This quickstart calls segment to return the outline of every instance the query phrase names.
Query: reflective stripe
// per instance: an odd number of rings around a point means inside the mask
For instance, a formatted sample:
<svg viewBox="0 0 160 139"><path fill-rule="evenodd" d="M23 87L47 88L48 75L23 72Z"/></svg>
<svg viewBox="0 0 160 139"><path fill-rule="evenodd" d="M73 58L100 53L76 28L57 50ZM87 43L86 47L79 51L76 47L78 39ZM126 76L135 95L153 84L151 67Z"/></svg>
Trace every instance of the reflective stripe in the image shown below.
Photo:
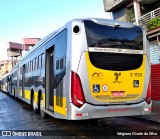
<svg viewBox="0 0 160 139"><path fill-rule="evenodd" d="M131 49L127 49L113 48L101 48L93 47L89 47L89 52L102 52L115 53L121 53L134 54L143 54L144 53L143 50L137 50Z"/></svg>

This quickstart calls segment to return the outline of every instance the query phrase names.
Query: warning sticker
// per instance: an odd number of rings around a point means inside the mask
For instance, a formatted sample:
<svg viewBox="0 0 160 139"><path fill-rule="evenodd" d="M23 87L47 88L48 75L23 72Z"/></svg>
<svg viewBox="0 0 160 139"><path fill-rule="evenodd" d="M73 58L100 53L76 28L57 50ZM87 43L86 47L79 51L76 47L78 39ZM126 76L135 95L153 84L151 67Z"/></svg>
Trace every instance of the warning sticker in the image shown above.
<svg viewBox="0 0 160 139"><path fill-rule="evenodd" d="M102 87L103 92L107 92L108 91L108 87L105 83Z"/></svg>

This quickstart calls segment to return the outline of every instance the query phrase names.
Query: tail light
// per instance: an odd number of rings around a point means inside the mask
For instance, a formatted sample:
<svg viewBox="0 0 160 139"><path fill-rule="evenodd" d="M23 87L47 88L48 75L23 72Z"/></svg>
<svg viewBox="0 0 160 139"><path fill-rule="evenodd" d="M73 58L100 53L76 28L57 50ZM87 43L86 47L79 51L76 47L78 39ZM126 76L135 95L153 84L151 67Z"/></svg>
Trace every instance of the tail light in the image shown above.
<svg viewBox="0 0 160 139"><path fill-rule="evenodd" d="M151 102L151 81L149 80L148 88L146 97L146 101L149 105Z"/></svg>
<svg viewBox="0 0 160 139"><path fill-rule="evenodd" d="M85 102L84 94L83 91L81 81L78 75L79 74L77 74L72 71L71 76L71 98L74 105L80 108Z"/></svg>

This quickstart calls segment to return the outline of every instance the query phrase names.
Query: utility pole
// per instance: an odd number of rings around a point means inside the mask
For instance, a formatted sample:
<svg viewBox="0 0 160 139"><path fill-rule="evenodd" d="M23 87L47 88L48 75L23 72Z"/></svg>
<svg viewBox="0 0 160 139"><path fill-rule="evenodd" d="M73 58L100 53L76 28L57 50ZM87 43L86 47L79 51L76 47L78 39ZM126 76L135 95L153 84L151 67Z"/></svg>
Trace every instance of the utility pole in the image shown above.
<svg viewBox="0 0 160 139"><path fill-rule="evenodd" d="M138 19L141 15L140 6L140 2L139 4L138 0L134 0L133 2L135 15L136 24L139 25L138 20Z"/></svg>

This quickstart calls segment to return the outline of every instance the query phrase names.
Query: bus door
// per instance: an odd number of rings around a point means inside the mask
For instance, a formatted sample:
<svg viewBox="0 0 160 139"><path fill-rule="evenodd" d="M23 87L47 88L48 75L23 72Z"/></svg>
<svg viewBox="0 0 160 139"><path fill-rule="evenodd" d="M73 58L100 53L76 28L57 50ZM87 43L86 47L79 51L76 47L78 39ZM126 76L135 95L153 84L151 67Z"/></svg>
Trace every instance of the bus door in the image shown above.
<svg viewBox="0 0 160 139"><path fill-rule="evenodd" d="M10 75L9 78L9 93L12 94L12 75Z"/></svg>
<svg viewBox="0 0 160 139"><path fill-rule="evenodd" d="M53 60L54 62L53 58L54 60L54 50L52 46L51 48L49 48L46 52L46 109L54 111L53 110L53 106L54 102L53 104L54 98L53 100L54 94L54 90L53 83L54 77L53 79L54 72L53 74L54 70L53 65L54 65Z"/></svg>
<svg viewBox="0 0 160 139"><path fill-rule="evenodd" d="M23 65L22 70L22 98L25 98L25 89L24 85L25 81L25 65Z"/></svg>

